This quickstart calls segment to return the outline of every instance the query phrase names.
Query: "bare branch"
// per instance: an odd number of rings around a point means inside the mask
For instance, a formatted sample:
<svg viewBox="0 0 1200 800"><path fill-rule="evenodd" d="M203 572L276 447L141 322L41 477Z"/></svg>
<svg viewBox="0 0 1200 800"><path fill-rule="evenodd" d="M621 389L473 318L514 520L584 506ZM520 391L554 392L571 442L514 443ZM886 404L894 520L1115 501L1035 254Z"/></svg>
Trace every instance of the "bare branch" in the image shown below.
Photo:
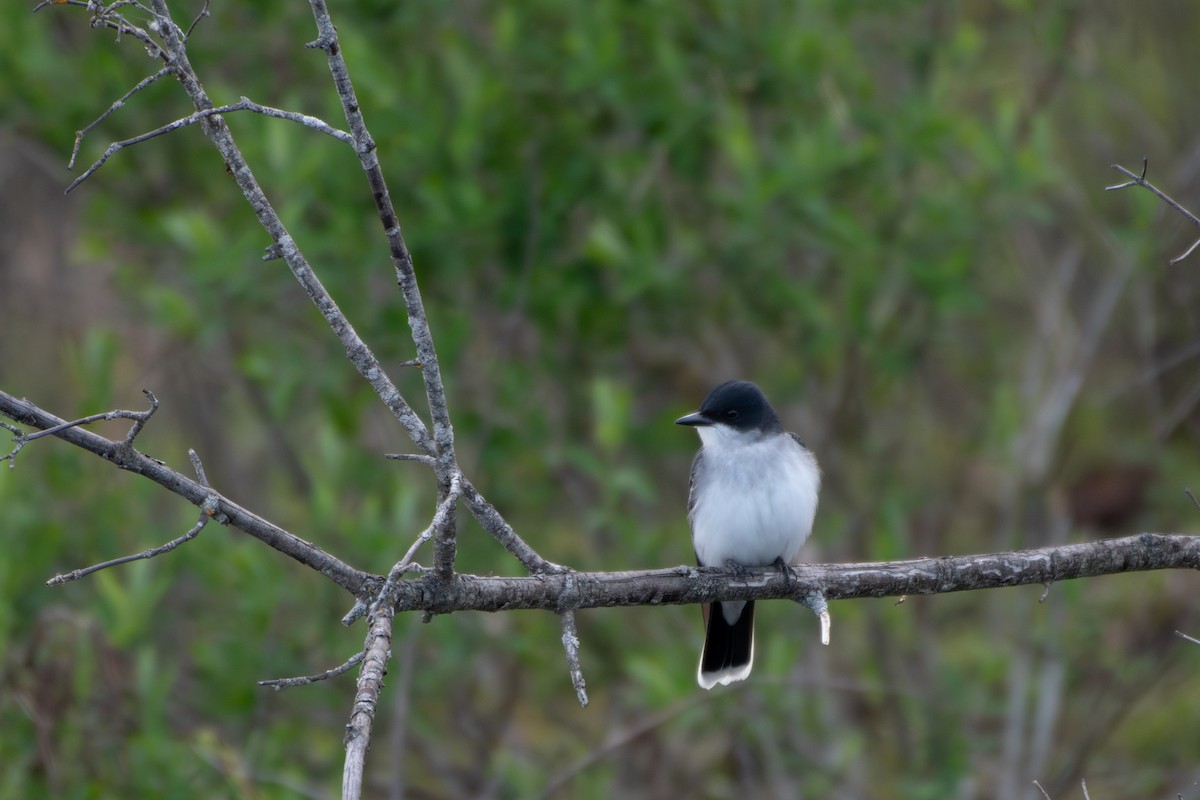
<svg viewBox="0 0 1200 800"><path fill-rule="evenodd" d="M334 128L318 118L307 115L264 106L242 97L238 103L214 108L207 108L188 116L174 121L147 133L111 144L101 156L83 173L65 189L67 195L91 176L112 156L123 149L197 123L212 116L242 111L249 111L266 116L288 120L330 136L344 143L350 144L354 143L349 134ZM133 91L141 87L140 83ZM123 103L124 98L116 102Z"/></svg>
<svg viewBox="0 0 1200 800"><path fill-rule="evenodd" d="M328 63L362 167L369 183L379 218L388 241L398 283L405 301L409 324L421 366L427 400L431 414L436 452L439 493L444 496L457 469L453 432L437 355L413 266L379 161L375 142L368 130L337 38L337 34L324 0L310 0L319 36L309 47L320 47L326 54ZM452 531L448 526L435 543L435 565L453 564L456 544Z"/></svg>
<svg viewBox="0 0 1200 800"><path fill-rule="evenodd" d="M581 608L621 605L672 604L788 597L800 601L815 591L829 600L936 593L1053 582L1099 575L1158 569L1200 569L1200 537L1146 533L1135 536L1007 553L921 559L895 562L797 567L786 577L773 567L737 576L717 570L686 567L638 572L574 573L548 562L531 577L485 577L457 575L451 580L398 581L394 586L397 610L419 610L431 613L471 610L492 611L521 608L561 609L568 573L572 576L570 607ZM0 412L22 424L58 429L56 436L150 479L201 507L214 491L122 443L111 441L77 426L71 426L31 404L0 391ZM229 523L304 564L322 572L361 599L366 592L372 599L384 579L355 569L216 493L219 513L228 517ZM468 505L484 503L466 480L462 481L463 499Z"/></svg>
<svg viewBox="0 0 1200 800"><path fill-rule="evenodd" d="M370 612L374 613L376 606L381 603L390 605L394 600L395 588L397 583L405 573L409 571L416 552L420 546L435 536L437 531L445 526L461 494L461 476L456 475L452 483L450 492L439 505L429 526L421 532L400 561L395 564L387 576L374 604L370 607Z"/></svg>
<svg viewBox="0 0 1200 800"><path fill-rule="evenodd" d="M345 735L346 756L344 765L342 794L343 800L360 800L366 753L369 746L374 714L382 691L387 662L390 656L394 612L391 604L382 604L372 616L365 644L363 664L359 677L352 711Z"/></svg>
<svg viewBox="0 0 1200 800"><path fill-rule="evenodd" d="M210 14L209 10L210 4L210 0L205 0L202 8L184 34L183 38L185 42L189 39L192 33L203 18L207 18Z"/></svg>
<svg viewBox="0 0 1200 800"><path fill-rule="evenodd" d="M567 568L546 560L534 551L515 531L504 519L500 513L486 500L470 482L464 479L463 486L463 501L479 524L534 575L562 573L567 572Z"/></svg>
<svg viewBox="0 0 1200 800"><path fill-rule="evenodd" d="M1200 218L1193 214L1168 195L1146 180L1146 175L1148 167L1148 160L1144 158L1141 174L1136 174L1121 165L1115 164L1110 166L1131 179L1123 183L1105 187L1105 191L1119 190L1135 186L1140 186L1147 189L1182 215L1194 225L1200 227ZM1169 265L1175 265L1187 257L1200 246L1200 238L1185 250L1185 252L1169 261Z"/></svg>
<svg viewBox="0 0 1200 800"><path fill-rule="evenodd" d="M571 681L581 707L587 708L589 702L586 691L586 684L583 676L579 658L579 642L575 619L574 610L566 610L561 615L563 629L562 640L566 655L569 673Z"/></svg>
<svg viewBox="0 0 1200 800"><path fill-rule="evenodd" d="M138 560L152 558L170 551L182 544L193 539L217 512L218 505L215 501L211 504L206 503L202 506L201 515L196 525L183 535L163 545L135 554L117 558L88 567L75 570L64 574L60 573L46 582L48 586L58 586L108 568L125 564Z"/></svg>
<svg viewBox="0 0 1200 800"><path fill-rule="evenodd" d="M347 672L365 659L365 651L360 651L341 664L316 675L258 681L259 686L274 688L277 691L286 688L290 688L307 685L337 677Z"/></svg>
<svg viewBox="0 0 1200 800"><path fill-rule="evenodd" d="M1096 576L1165 569L1200 569L1200 536L1144 533L1132 536L1051 547L987 554L923 558L903 561L793 566L786 577L775 567L744 569L741 575L714 568L685 567L631 572L578 572L516 577L456 575L451 582L402 581L397 584L397 611L421 611L436 614L467 610L494 611L521 609L559 610L567 593L574 608L676 604L734 600L790 599L802 603L815 592L830 601L872 597L934 594L1048 583Z"/></svg>
<svg viewBox="0 0 1200 800"><path fill-rule="evenodd" d="M1200 239L1196 239L1181 255L1169 260L1168 264L1173 266L1190 256L1200 245Z"/></svg>
<svg viewBox="0 0 1200 800"><path fill-rule="evenodd" d="M1200 509L1200 502L1190 488L1185 488L1184 491L1186 495L1190 498L1199 511Z"/></svg>
<svg viewBox="0 0 1200 800"><path fill-rule="evenodd" d="M119 442L110 440L46 412L29 402L0 391L0 413L17 422L44 430L54 428L56 437L95 454L123 469L146 477L201 508L212 496L216 496L217 506L214 516L224 515L228 524L251 535L273 548L323 574L356 596L373 596L372 588L383 579L354 568L306 541L256 515L219 493L173 470L160 461L139 452L130 445L129 440Z"/></svg>
<svg viewBox="0 0 1200 800"><path fill-rule="evenodd" d="M826 599L823 593L819 591L813 591L798 599L798 602L811 610L818 618L820 629L820 640L822 645L826 646L830 645L830 636L831 620Z"/></svg>
<svg viewBox="0 0 1200 800"><path fill-rule="evenodd" d="M1192 643L1200 645L1200 640L1183 633L1180 631L1175 631L1175 635Z"/></svg>
<svg viewBox="0 0 1200 800"><path fill-rule="evenodd" d="M80 6L93 12L92 27L107 27L117 31L119 41L122 35L130 35L145 45L151 58L163 58L167 55L162 48L145 29L130 23L118 12L121 8L132 6L155 17L156 23L162 23L162 19L147 7L134 0L119 0L106 6L93 0L42 0L32 11L36 13L46 6L59 5Z"/></svg>
<svg viewBox="0 0 1200 800"><path fill-rule="evenodd" d="M150 408L146 411L113 410L92 415L58 425L26 435L22 437L28 442L50 435L54 435L65 429L81 425L85 425L100 421L108 421L118 419L131 419L136 421L123 443L131 444L145 423L154 413L157 409L159 404L153 393L149 390L142 390L151 402Z"/></svg>
<svg viewBox="0 0 1200 800"><path fill-rule="evenodd" d="M411 461L420 463L432 467L436 465L436 460L430 456L418 454L397 453L399 454L385 454L384 459L403 461Z"/></svg>
<svg viewBox="0 0 1200 800"><path fill-rule="evenodd" d="M12 426L5 423L3 427L19 435L14 438L15 448L0 460L9 460L11 469L15 468L15 458L24 447L30 442L49 435L55 435L66 429L101 421L109 421L117 419L133 419L134 423L122 444L127 447L131 446L144 425L157 409L159 404L157 399L150 390L142 390L152 404L147 411L113 410L92 415L27 434Z"/></svg>
<svg viewBox="0 0 1200 800"><path fill-rule="evenodd" d="M437 456L438 450L424 423L397 389L367 345L362 340L336 304L281 221L243 157L221 115L211 114L199 120L201 127L221 154L229 170L260 223L271 238L267 258L282 258L342 344L349 359L359 373L367 380L381 400L405 429L419 449L429 456ZM189 62L183 40L172 32L173 25L164 28L164 41L169 51L169 65L199 112L212 109L214 105L204 90ZM154 5L156 14L165 15L167 11L165 4L157 0ZM356 147L361 145L355 136Z"/></svg>
<svg viewBox="0 0 1200 800"><path fill-rule="evenodd" d="M47 586L57 586L86 576L104 569L128 563L137 560L153 558L171 551L197 536L210 519L216 518L218 522L225 524L228 520L220 511L220 498L215 492L210 492L201 505L200 515L196 525L183 535L163 545L135 554L118 558L65 574L59 574L47 581ZM208 484L200 459L194 450L189 450L188 454L196 471L201 485L207 488Z"/></svg>
<svg viewBox="0 0 1200 800"><path fill-rule="evenodd" d="M68 169L74 169L78 154L85 136L119 109L136 93L146 88L159 79L169 74L171 69L164 67L157 72L145 78L136 85L120 98L112 103L110 107L91 123L76 133L75 142L68 165Z"/></svg>

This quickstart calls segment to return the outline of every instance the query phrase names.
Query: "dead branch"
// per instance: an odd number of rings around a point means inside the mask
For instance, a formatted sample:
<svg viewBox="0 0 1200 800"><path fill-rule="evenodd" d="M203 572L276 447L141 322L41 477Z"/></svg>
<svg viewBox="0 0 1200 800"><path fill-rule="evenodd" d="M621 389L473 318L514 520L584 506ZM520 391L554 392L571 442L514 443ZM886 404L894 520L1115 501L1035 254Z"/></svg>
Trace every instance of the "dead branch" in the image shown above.
<svg viewBox="0 0 1200 800"><path fill-rule="evenodd" d="M1148 181L1146 177L1148 166L1148 160L1144 158L1142 170L1140 174L1131 171L1121 165L1113 164L1112 168L1127 176L1131 179L1123 183L1105 187L1105 191L1119 190L1135 186L1140 186L1148 190L1182 215L1194 225L1200 228L1200 219L1185 208L1171 197ZM1200 239L1197 239L1180 255L1172 259L1168 263L1173 266L1191 255L1200 245Z"/></svg>

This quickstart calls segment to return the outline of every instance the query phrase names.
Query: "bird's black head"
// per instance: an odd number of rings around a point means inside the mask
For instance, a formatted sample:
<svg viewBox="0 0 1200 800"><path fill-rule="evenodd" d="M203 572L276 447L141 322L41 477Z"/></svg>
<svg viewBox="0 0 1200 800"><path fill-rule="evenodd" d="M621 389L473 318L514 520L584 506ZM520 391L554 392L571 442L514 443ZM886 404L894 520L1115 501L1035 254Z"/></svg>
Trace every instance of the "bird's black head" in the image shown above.
<svg viewBox="0 0 1200 800"><path fill-rule="evenodd" d="M676 424L695 426L723 424L739 430L759 430L770 432L783 430L781 424L775 412L757 385L747 381L727 381L712 389L701 405L700 410L677 420Z"/></svg>

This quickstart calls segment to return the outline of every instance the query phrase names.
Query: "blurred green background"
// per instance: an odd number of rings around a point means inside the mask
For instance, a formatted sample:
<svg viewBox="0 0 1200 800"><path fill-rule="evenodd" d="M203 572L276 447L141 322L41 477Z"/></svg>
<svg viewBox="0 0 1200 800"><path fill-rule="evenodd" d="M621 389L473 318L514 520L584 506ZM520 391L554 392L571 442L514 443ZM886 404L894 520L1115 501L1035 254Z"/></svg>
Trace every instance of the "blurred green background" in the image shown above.
<svg viewBox="0 0 1200 800"><path fill-rule="evenodd" d="M1198 512L1180 491L1200 476L1200 256L1166 267L1197 233L1144 190L1103 193L1113 161L1138 168L1185 205L1200 209L1200 4L1171 2L548 2L337 3L335 21L417 265L444 368L464 469L544 557L584 570L654 568L692 561L683 504L695 436L670 424L725 377L753 378L820 457L826 486L806 561L874 560L1031 547L1143 531L1195 531ZM591 707L577 707L552 615L532 612L397 620L395 656L368 763L371 797L657 797L1030 798L1075 798L1085 777L1092 798L1200 797L1200 650L1172 632L1200 633L1195 574L1145 573L1042 587L835 604L832 646L822 649L809 612L781 602L760 609L757 668L748 683L705 694L693 682L702 631L695 607L608 609L578 615ZM0 31L0 386L65 417L142 405L145 386L163 401L139 447L185 472L194 447L216 488L361 568L384 573L429 520L434 496L425 468L381 459L407 445L282 264L259 260L267 241L207 140L193 127L120 153L69 199L61 189L109 144L189 113L183 93L169 79L138 95L87 138L75 174L64 169L75 134L156 66L133 40L89 29L86 11L53 7L33 16L14 8ZM0 797L336 797L353 677L276 694L255 680L324 671L360 648L364 629L338 625L350 599L325 580L235 531L211 527L179 551L50 591L48 576L167 541L194 524L194 507L59 441L38 441L0 481ZM244 115L228 119L258 178L336 299L385 364L413 357L402 305L358 162L345 147L292 124ZM217 103L249 98L344 124L305 4L217 4L193 36L192 61ZM472 523L463 523L459 563L464 571L517 575L518 566ZM419 375L397 367L393 377L416 403Z"/></svg>

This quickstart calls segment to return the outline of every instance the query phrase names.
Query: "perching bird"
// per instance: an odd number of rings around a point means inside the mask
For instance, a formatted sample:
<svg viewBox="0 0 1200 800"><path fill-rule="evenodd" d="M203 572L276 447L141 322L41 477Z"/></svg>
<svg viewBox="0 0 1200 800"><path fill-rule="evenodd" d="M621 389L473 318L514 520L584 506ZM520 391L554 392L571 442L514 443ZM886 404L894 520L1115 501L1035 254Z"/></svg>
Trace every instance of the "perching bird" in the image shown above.
<svg viewBox="0 0 1200 800"><path fill-rule="evenodd" d="M692 464L688 506L694 548L698 565L720 567L735 565L747 567L789 564L811 533L817 506L821 475L815 458L795 434L785 431L778 417L758 386L747 381L728 381L712 389L697 412L678 419L675 424L695 426L702 444ZM703 605L706 635L697 675L700 686L707 689L745 679L751 672L754 650L753 601L730 601Z"/></svg>

